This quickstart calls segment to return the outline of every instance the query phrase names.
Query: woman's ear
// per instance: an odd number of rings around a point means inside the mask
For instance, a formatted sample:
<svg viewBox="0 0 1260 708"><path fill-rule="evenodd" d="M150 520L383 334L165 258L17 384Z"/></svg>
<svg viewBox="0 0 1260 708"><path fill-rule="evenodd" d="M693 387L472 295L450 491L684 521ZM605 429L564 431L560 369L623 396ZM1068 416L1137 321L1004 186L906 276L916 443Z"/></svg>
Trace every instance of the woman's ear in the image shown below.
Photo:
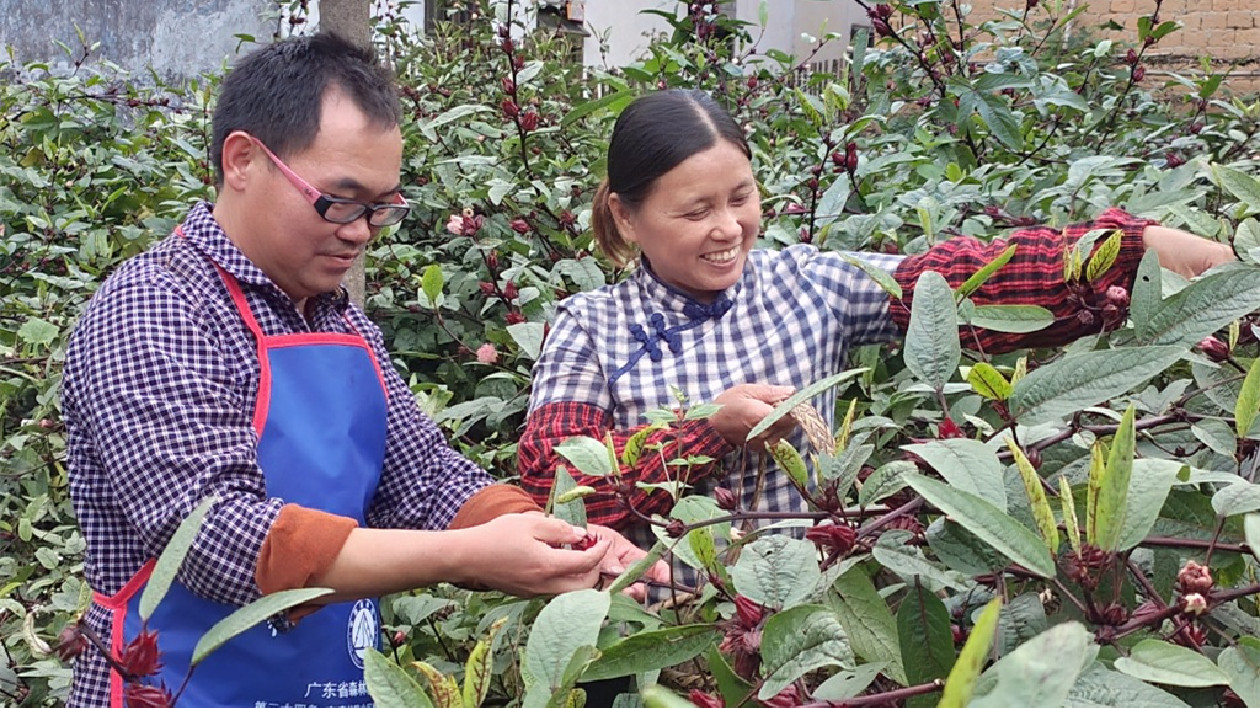
<svg viewBox="0 0 1260 708"><path fill-rule="evenodd" d="M251 167L255 167L260 154L256 146L246 133L239 131L235 131L228 135L224 141L221 157L223 168L224 189L240 191L246 187L250 177Z"/></svg>
<svg viewBox="0 0 1260 708"><path fill-rule="evenodd" d="M608 198L609 209L620 236L626 243L637 243L637 238L634 230L631 210L618 193L609 193Z"/></svg>

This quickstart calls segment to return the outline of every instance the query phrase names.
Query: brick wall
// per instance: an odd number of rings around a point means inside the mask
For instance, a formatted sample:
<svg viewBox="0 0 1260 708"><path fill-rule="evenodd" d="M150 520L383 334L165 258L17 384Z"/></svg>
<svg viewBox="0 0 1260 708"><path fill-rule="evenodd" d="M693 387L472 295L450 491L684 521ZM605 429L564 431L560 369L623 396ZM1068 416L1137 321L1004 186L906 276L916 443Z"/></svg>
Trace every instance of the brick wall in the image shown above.
<svg viewBox="0 0 1260 708"><path fill-rule="evenodd" d="M1162 39L1147 51L1147 84L1153 87L1162 82L1167 71L1175 71L1184 75L1198 75L1200 57L1211 56L1213 70L1218 73L1231 66L1233 70L1225 85L1236 94L1254 94L1260 91L1260 0L1164 0L1160 9L1160 21L1175 20L1183 27ZM1074 21L1074 27L1088 31L1099 38L1108 37L1135 45L1137 40L1137 18L1153 14L1157 0L1078 0L1077 4L1086 8ZM969 21L973 24L996 15L995 8L1023 8L1023 0L969 0L974 9ZM1099 27L1111 20L1126 29L1118 32L1100 31ZM1046 17L1046 8L1039 7L1034 12Z"/></svg>

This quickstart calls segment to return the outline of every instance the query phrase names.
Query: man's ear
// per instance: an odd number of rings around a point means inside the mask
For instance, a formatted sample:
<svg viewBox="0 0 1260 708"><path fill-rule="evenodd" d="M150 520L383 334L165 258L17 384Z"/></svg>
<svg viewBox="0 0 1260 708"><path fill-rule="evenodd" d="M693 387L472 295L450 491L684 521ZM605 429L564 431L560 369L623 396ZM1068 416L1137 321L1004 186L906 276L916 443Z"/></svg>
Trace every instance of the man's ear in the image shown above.
<svg viewBox="0 0 1260 708"><path fill-rule="evenodd" d="M226 137L223 144L221 157L223 169L224 189L243 190L247 185L252 173L258 170L261 152L246 133L239 131L234 131Z"/></svg>
<svg viewBox="0 0 1260 708"><path fill-rule="evenodd" d="M608 198L609 209L619 234L626 243L637 243L637 238L634 229L631 211L629 207L620 197L618 193L609 193Z"/></svg>

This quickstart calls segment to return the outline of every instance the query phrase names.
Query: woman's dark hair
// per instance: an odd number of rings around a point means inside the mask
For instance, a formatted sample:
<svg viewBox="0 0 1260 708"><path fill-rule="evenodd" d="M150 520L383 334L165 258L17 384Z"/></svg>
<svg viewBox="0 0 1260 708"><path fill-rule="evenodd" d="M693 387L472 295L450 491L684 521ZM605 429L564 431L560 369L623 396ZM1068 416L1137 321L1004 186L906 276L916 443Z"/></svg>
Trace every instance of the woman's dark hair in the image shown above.
<svg viewBox="0 0 1260 708"><path fill-rule="evenodd" d="M397 88L391 73L379 63L374 50L351 42L331 33L281 40L244 56L223 80L213 116L213 137L210 152L219 186L223 181L222 150L226 137L236 130L244 131L257 138L281 158L303 151L313 143L320 126L322 101L330 87L343 92L369 119L372 124L387 128L400 124L401 112Z"/></svg>
<svg viewBox="0 0 1260 708"><path fill-rule="evenodd" d="M743 131L726 110L704 91L675 89L651 93L637 99L624 109L615 123L607 154L607 177L600 185L594 197L592 223L598 245L603 253L618 265L624 265L634 258L636 250L618 231L609 206L610 194L615 193L628 208L635 209L649 196L658 179L689 158L714 146L721 140L732 143L751 159L751 153Z"/></svg>

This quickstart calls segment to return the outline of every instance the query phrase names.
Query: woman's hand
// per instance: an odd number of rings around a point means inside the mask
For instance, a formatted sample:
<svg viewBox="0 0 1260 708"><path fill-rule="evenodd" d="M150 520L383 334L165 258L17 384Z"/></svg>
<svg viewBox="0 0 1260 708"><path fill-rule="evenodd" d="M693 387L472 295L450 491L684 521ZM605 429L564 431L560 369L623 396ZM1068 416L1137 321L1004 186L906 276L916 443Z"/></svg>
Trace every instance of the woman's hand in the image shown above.
<svg viewBox="0 0 1260 708"><path fill-rule="evenodd" d="M587 533L609 541L609 549L600 565L601 572L610 583L613 576L619 576L630 566L646 556L647 552L630 541L615 530L596 524L588 524ZM670 569L664 561L658 560L643 575L644 580L665 584L670 581ZM623 591L628 596L641 602L646 596L646 583L636 582Z"/></svg>
<svg viewBox="0 0 1260 708"><path fill-rule="evenodd" d="M1206 239L1186 231L1157 225L1145 227L1143 234L1144 248L1156 251L1161 266L1187 278L1192 278L1213 267L1236 259L1233 250L1230 245Z"/></svg>
<svg viewBox="0 0 1260 708"><path fill-rule="evenodd" d="M773 443L789 435L797 426L795 419L785 415L752 441L747 440L748 433L781 403L795 392L794 387L762 384L742 384L731 387L712 401L722 407L708 419L720 435L731 444L738 446L748 444L759 450L767 443Z"/></svg>
<svg viewBox="0 0 1260 708"><path fill-rule="evenodd" d="M468 576L462 581L524 597L547 594L554 594L595 587L599 584L602 570L607 564L606 559L613 544L607 537L599 536L594 544L585 550L570 550L563 547L580 543L587 535L586 531L554 517L545 517L540 511L503 515L479 526L446 533L467 535L462 545L465 550L462 557Z"/></svg>

